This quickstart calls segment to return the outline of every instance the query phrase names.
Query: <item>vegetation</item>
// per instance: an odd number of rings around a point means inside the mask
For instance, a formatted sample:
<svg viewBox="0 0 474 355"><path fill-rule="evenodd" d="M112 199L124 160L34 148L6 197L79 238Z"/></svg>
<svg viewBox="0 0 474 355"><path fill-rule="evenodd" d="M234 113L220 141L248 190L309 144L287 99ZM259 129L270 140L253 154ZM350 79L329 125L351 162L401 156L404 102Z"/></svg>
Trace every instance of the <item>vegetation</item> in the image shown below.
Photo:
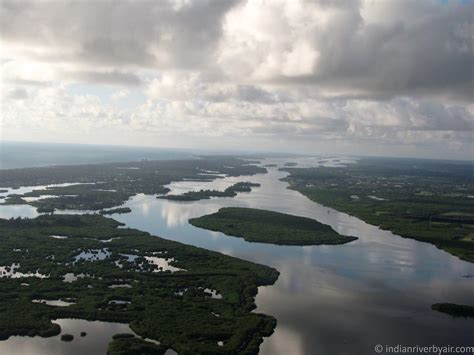
<svg viewBox="0 0 474 355"><path fill-rule="evenodd" d="M194 226L224 233L229 235L243 238L250 242L255 242L268 243L282 245L308 245L331 244L340 244L349 242L358 239L355 237L343 236L334 231L330 226L320 223L315 220L271 211L257 209L243 208L222 208L217 212L212 214L197 218L190 219L189 222Z"/></svg>
<svg viewBox="0 0 474 355"><path fill-rule="evenodd" d="M74 338L74 336L70 334L65 334L61 335L61 340L67 342L71 342Z"/></svg>
<svg viewBox="0 0 474 355"><path fill-rule="evenodd" d="M128 207L123 207L119 208L112 208L114 209L102 210L98 212L102 215L119 214L130 213L131 211L132 210Z"/></svg>
<svg viewBox="0 0 474 355"><path fill-rule="evenodd" d="M118 206L126 201L132 196L139 193L148 194L165 194L170 190L164 186L174 181L191 180L211 181L221 176L215 174L223 174L231 176L253 175L259 173L265 173L266 169L253 164L253 162L230 157L201 157L200 159L152 161L145 160L138 162L98 164L67 166L60 166L2 170L0 177L0 187L37 186L55 184L62 184L62 186L54 186L44 189L40 189L21 195L11 195L4 199L4 204L29 204L38 208L39 213L51 213L57 210L71 209L86 210L102 210ZM23 198L37 198L28 202Z"/></svg>
<svg viewBox="0 0 474 355"><path fill-rule="evenodd" d="M117 228L120 223L100 215L41 215L34 219L0 219L0 268L18 273L15 279L0 272L0 340L13 335L52 336L60 333L60 327L51 321L58 318L72 318L127 323L139 337L158 341L166 348L172 348L181 354L208 353L257 353L263 336L270 336L276 324L275 318L252 312L255 307L254 300L258 286L273 284L279 275L275 269L217 253L152 236L147 233L127 228ZM108 350L111 354L145 352L152 346L139 339L115 339ZM34 299L75 301L68 306L56 307L41 303L32 303ZM210 298L206 289L216 290L222 298ZM110 287L118 284L125 284L131 287ZM59 240L50 236L63 236ZM224 342L222 347L217 342Z"/></svg>
<svg viewBox="0 0 474 355"><path fill-rule="evenodd" d="M136 337L132 334L118 334L113 337L112 342L108 345L107 355L153 355L164 354L168 348L164 346L152 343Z"/></svg>
<svg viewBox="0 0 474 355"><path fill-rule="evenodd" d="M207 190L191 191L184 193L180 195L168 195L156 196L160 199L165 199L177 201L195 201L205 199L209 199L212 197L232 197L236 196L238 192L251 192L252 187L258 187L261 185L257 183L245 182L238 182L222 191L214 190Z"/></svg>
<svg viewBox="0 0 474 355"><path fill-rule="evenodd" d="M454 317L463 317L465 318L470 317L474 317L474 308L473 306L453 304L454 303L436 303L438 304L433 304L431 308L434 310L441 312L446 313Z"/></svg>
<svg viewBox="0 0 474 355"><path fill-rule="evenodd" d="M474 189L473 180L474 164L466 162L445 162L409 159L385 159L367 158L343 168L322 167L314 168L285 168L290 174L285 180L289 182L290 188L300 192L314 201L335 209L355 216L369 223L391 231L401 236L431 243L442 249L467 261L474 262Z"/></svg>

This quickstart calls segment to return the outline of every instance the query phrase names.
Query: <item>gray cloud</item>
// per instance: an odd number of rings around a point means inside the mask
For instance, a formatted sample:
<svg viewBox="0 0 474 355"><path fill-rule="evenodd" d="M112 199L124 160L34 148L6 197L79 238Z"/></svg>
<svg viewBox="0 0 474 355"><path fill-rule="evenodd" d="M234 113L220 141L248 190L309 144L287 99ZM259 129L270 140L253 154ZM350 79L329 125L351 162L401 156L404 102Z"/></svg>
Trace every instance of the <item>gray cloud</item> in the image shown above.
<svg viewBox="0 0 474 355"><path fill-rule="evenodd" d="M362 17L360 8L348 8L341 4L341 21L335 21L324 31L314 32L309 40L315 42L320 54L319 62L314 74L297 77L274 77L273 81L297 84L314 85L341 90L343 92L354 91L363 97L371 96L375 99L400 95L416 95L420 96L441 95L461 100L470 101L473 96L473 65L474 61L472 19L472 4L466 4L450 2L450 6L434 1L400 1L396 2L382 1L386 5L384 17L375 22L369 22Z"/></svg>
<svg viewBox="0 0 474 355"><path fill-rule="evenodd" d="M53 51L47 56L39 54L42 59L75 61L113 66L122 65L137 67L193 67L205 65L215 46L220 35L222 17L233 5L234 1L205 0L186 3L179 7L179 2L167 1L132 1L124 0L119 2L106 0L97 2L87 1L7 1L1 1L2 29L2 38L7 41L43 46Z"/></svg>
<svg viewBox="0 0 474 355"><path fill-rule="evenodd" d="M128 130L172 134L270 137L293 142L296 147L300 139L310 142L323 141L377 142L391 144L431 144L451 140L453 149L472 146L474 62L472 13L474 4L468 1L354 0L301 0L260 2L251 0L143 1L126 0L76 1L16 1L4 0L0 2L2 57L2 75L7 86L4 97L9 99L6 109L5 127L20 119L27 128L31 120L38 127L43 127L36 115L49 123L52 132L64 122L64 117L77 123L77 132L117 125ZM128 97L119 108L109 106L100 89L90 97L68 94L67 86L73 82L115 86L110 97Z"/></svg>
<svg viewBox="0 0 474 355"><path fill-rule="evenodd" d="M371 6L380 12L368 16L365 9L371 9L370 2L320 0L314 2L321 10L334 14L326 25L318 28L317 24L308 24L308 29L301 37L319 53L318 63L311 74L293 76L282 73L268 76L265 80L269 82L310 85L337 90L342 96L351 91L365 97L380 98L401 95L443 95L462 100L471 100L473 89L473 67L472 6L461 2L450 2L449 6L437 1L384 1ZM2 22L1 27L3 40L43 46L51 50L50 54L36 54L41 60L66 61L96 64L112 68L119 66L154 68L183 68L218 72L222 69L216 61L218 45L242 45L242 43L221 43L224 17L236 6L235 1L199 1L178 3L170 1L125 1L73 2L1 1ZM256 50L268 46L267 40L278 42L286 33L279 33L277 27L273 36L255 43L247 43L250 50L236 53L236 69L248 61L250 73L255 68L249 58L257 54ZM291 29L290 17L283 14L281 18L282 32ZM261 60L269 60L274 53L259 54ZM231 73L235 70L231 67L222 68ZM384 18L374 18L383 14Z"/></svg>
<svg viewBox="0 0 474 355"><path fill-rule="evenodd" d="M257 87L248 85L238 85L238 99L243 101L254 102L264 102L268 103L280 101L276 97L269 92Z"/></svg>
<svg viewBox="0 0 474 355"><path fill-rule="evenodd" d="M83 71L74 71L76 72L66 73L68 75L74 80L83 81L91 83L103 84L112 85L133 86L137 86L141 84L141 79L136 74L128 72L113 71L107 72Z"/></svg>
<svg viewBox="0 0 474 355"><path fill-rule="evenodd" d="M22 100L28 98L28 93L25 89L21 88L16 88L18 89L13 89L8 92L7 97L7 98L15 100Z"/></svg>

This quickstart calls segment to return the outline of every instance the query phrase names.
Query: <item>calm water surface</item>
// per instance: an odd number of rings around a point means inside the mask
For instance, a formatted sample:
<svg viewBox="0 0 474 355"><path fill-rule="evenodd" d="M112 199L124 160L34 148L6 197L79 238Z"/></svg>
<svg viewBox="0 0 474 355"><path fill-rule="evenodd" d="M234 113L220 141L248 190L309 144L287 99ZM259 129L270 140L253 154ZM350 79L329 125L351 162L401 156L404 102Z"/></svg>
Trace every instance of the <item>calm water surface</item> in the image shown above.
<svg viewBox="0 0 474 355"><path fill-rule="evenodd" d="M61 334L70 334L74 336L73 342L65 342L60 339L61 335L47 338L35 337L25 337L17 336L11 337L6 341L0 341L0 354L5 355L40 355L59 354L64 355L106 354L108 343L112 340L112 336L119 333L133 333L128 325L115 323L74 319L60 319L53 321L61 326ZM88 334L84 337L79 334L84 331Z"/></svg>
<svg viewBox="0 0 474 355"><path fill-rule="evenodd" d="M430 310L431 304L438 302L474 304L474 278L461 277L466 274L474 275L474 265L463 261L431 245L399 237L348 215L340 213L311 201L297 192L287 189L287 184L279 180L287 174L268 167L269 173L248 177L218 179L213 182L179 182L170 184L171 194L204 188L224 188L238 181L260 182L261 187L233 198L217 198L194 202L178 202L157 199L153 196L138 195L133 197L124 205L132 209L132 213L111 216L129 226L167 238L275 267L281 274L275 285L259 288L256 311L272 315L277 318L278 324L274 334L262 342L261 354L373 354L375 344L406 345L473 345L474 320L452 317ZM247 242L242 239L196 228L187 223L188 219L210 213L227 206L261 208L313 218L330 225L341 234L356 236L360 239L346 245L289 247ZM314 165L318 160L290 159L304 165ZM16 214L35 215L27 206L14 206L25 209ZM16 337L0 343L0 351L15 341ZM48 354L63 354L64 350L51 349ZM0 217L7 212L8 206L0 207ZM283 160L269 159L265 163L283 163ZM33 349L38 339L28 339ZM97 348L96 353L103 353L102 349Z"/></svg>

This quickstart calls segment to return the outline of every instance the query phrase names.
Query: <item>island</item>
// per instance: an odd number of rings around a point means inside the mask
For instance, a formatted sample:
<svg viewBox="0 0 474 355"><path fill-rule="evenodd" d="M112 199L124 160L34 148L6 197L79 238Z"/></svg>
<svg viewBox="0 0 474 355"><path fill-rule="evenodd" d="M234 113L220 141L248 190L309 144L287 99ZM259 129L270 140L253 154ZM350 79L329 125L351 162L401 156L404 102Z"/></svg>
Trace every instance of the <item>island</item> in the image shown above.
<svg viewBox="0 0 474 355"><path fill-rule="evenodd" d="M196 218L189 219L189 223L200 228L221 232L227 235L243 238L247 241L283 245L306 245L339 244L350 242L357 239L356 237L340 235L329 226L321 223L313 219L260 209L226 207L228 208L222 208L216 213Z"/></svg>
<svg viewBox="0 0 474 355"><path fill-rule="evenodd" d="M253 187L258 187L261 185L259 183L245 182L238 182L222 191L216 190L206 190L192 191L186 192L180 195L161 195L156 197L159 199L164 199L176 201L196 201L204 199L209 199L212 197L232 197L236 196L240 192L251 192Z"/></svg>
<svg viewBox="0 0 474 355"><path fill-rule="evenodd" d="M118 207L120 208L116 208L105 210L103 210L99 211L99 214L104 215L117 214L121 214L130 213L131 211L132 210L128 207Z"/></svg>
<svg viewBox="0 0 474 355"><path fill-rule="evenodd" d="M131 349L139 348L145 353L161 353L170 348L181 354L202 353L237 353L256 354L264 336L271 336L277 321L270 316L253 312L255 306L254 299L259 286L272 285L280 275L275 269L211 251L160 238L135 229L125 228L118 222L99 214L69 215L40 215L33 219L0 219L0 340L7 339L11 336L52 336L60 334L61 329L54 319L69 318L128 323L134 334L115 337L109 347L111 354L131 353ZM63 340L74 340L64 333ZM147 340L159 341L159 347Z"/></svg>
<svg viewBox="0 0 474 355"><path fill-rule="evenodd" d="M474 317L474 308L473 306L465 305L461 305L450 303L437 303L432 305L432 309L440 312L448 314L454 317L463 317L465 318L470 317Z"/></svg>

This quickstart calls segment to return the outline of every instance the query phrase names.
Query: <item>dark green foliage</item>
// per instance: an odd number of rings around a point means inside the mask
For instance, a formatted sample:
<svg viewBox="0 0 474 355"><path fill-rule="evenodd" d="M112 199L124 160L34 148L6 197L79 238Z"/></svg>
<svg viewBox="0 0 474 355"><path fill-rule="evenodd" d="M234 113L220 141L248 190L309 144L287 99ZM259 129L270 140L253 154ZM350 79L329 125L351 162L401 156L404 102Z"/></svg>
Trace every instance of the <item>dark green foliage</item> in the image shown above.
<svg viewBox="0 0 474 355"><path fill-rule="evenodd" d="M170 190L164 186L174 181L191 180L211 181L219 177L214 173L225 174L230 176L253 175L259 173L265 173L266 169L256 166L250 162L232 157L203 157L199 159L166 161L151 161L145 160L137 162L60 166L3 170L0 176L0 186L5 187L32 186L66 183L75 183L74 185L53 187L43 190L37 190L21 195L12 195L4 200L3 204L29 204L38 208L39 213L51 213L55 210L71 209L88 210L103 210L120 205L126 201L132 196L139 193L150 194L164 194ZM49 197L27 203L22 197L37 197L53 195L58 197Z"/></svg>
<svg viewBox="0 0 474 355"><path fill-rule="evenodd" d="M55 208L49 205L41 205L37 208L37 212L40 213L53 213L55 210Z"/></svg>
<svg viewBox="0 0 474 355"><path fill-rule="evenodd" d="M127 336L114 336L112 341L109 345L107 351L107 355L155 355L164 354L168 348L160 344L160 345L155 344L136 337L132 334L123 334Z"/></svg>
<svg viewBox="0 0 474 355"><path fill-rule="evenodd" d="M197 218L190 219L189 222L194 226L215 231L219 231L229 235L243 238L248 241L284 245L308 245L331 244L340 244L352 241L358 238L339 235L330 226L317 222L316 220L265 210L245 208L221 208L218 212Z"/></svg>
<svg viewBox="0 0 474 355"><path fill-rule="evenodd" d="M405 159L370 159L366 158L355 164L351 164L344 168L285 168L290 174L285 180L290 183L290 188L300 192L314 201L335 209L355 216L369 223L391 231L401 236L431 243L467 261L474 261L474 199L469 196L474 196L473 172L474 165L466 162L451 162Z"/></svg>
<svg viewBox="0 0 474 355"><path fill-rule="evenodd" d="M23 198L22 200L22 195L12 194L11 194L7 197L6 197L3 203L3 204L7 204L11 205L16 204L26 204L26 202Z"/></svg>
<svg viewBox="0 0 474 355"><path fill-rule="evenodd" d="M258 187L262 186L258 183L246 182L239 182L235 184L226 189L225 191L238 192L251 192L253 186L254 187Z"/></svg>
<svg viewBox="0 0 474 355"><path fill-rule="evenodd" d="M257 183L245 182L238 182L222 191L214 190L207 190L191 191L184 193L180 195L168 195L158 196L157 198L161 199L165 199L177 201L195 201L205 199L209 199L212 197L232 197L236 196L238 192L251 192L252 187L258 187L261 185Z"/></svg>
<svg viewBox="0 0 474 355"><path fill-rule="evenodd" d="M117 212L118 214L129 213L131 212L131 209L127 207L122 207L124 208L115 208L107 210L102 210L98 212L102 215L116 214Z"/></svg>
<svg viewBox="0 0 474 355"><path fill-rule="evenodd" d="M20 278L0 278L0 339L5 339L12 335L51 336L59 333L59 327L51 321L60 318L70 318L128 323L138 336L159 341L166 348L170 347L182 354L207 353L256 353L263 336L270 334L275 326L275 321L272 317L251 312L255 307L254 300L258 286L273 284L279 273L274 269L202 249L159 238L137 230L117 227L120 223L100 215L45 215L32 219L0 219L0 267L20 263L19 273L37 272L50 276L42 279L34 277ZM148 351L152 345L139 340L125 340L121 337L109 350L118 351L130 345L133 351ZM106 249L111 254L104 260L72 262L81 251ZM171 266L187 270L174 272L160 271L146 260L146 256L162 257L169 260ZM65 307L55 307L40 303L32 303L32 299L61 300L73 299L75 303ZM222 299L214 299L205 294L204 288L214 289L222 295ZM84 276L72 282L63 282L66 272ZM131 288L110 288L116 284L129 284ZM130 254L138 256L133 262L121 254ZM67 239L54 239L51 235L67 236ZM130 302L122 304L112 304L118 300ZM224 347L217 346L217 341L224 341ZM111 238L111 242L102 242Z"/></svg>
<svg viewBox="0 0 474 355"><path fill-rule="evenodd" d="M453 304L454 303L436 303L438 304L433 304L431 308L434 310L441 312L446 313L454 317L463 317L465 318L470 317L474 317L474 308L473 306Z"/></svg>
<svg viewBox="0 0 474 355"><path fill-rule="evenodd" d="M64 334L62 335L61 336L61 340L66 342L70 342L73 341L74 337L73 335L69 334Z"/></svg>

